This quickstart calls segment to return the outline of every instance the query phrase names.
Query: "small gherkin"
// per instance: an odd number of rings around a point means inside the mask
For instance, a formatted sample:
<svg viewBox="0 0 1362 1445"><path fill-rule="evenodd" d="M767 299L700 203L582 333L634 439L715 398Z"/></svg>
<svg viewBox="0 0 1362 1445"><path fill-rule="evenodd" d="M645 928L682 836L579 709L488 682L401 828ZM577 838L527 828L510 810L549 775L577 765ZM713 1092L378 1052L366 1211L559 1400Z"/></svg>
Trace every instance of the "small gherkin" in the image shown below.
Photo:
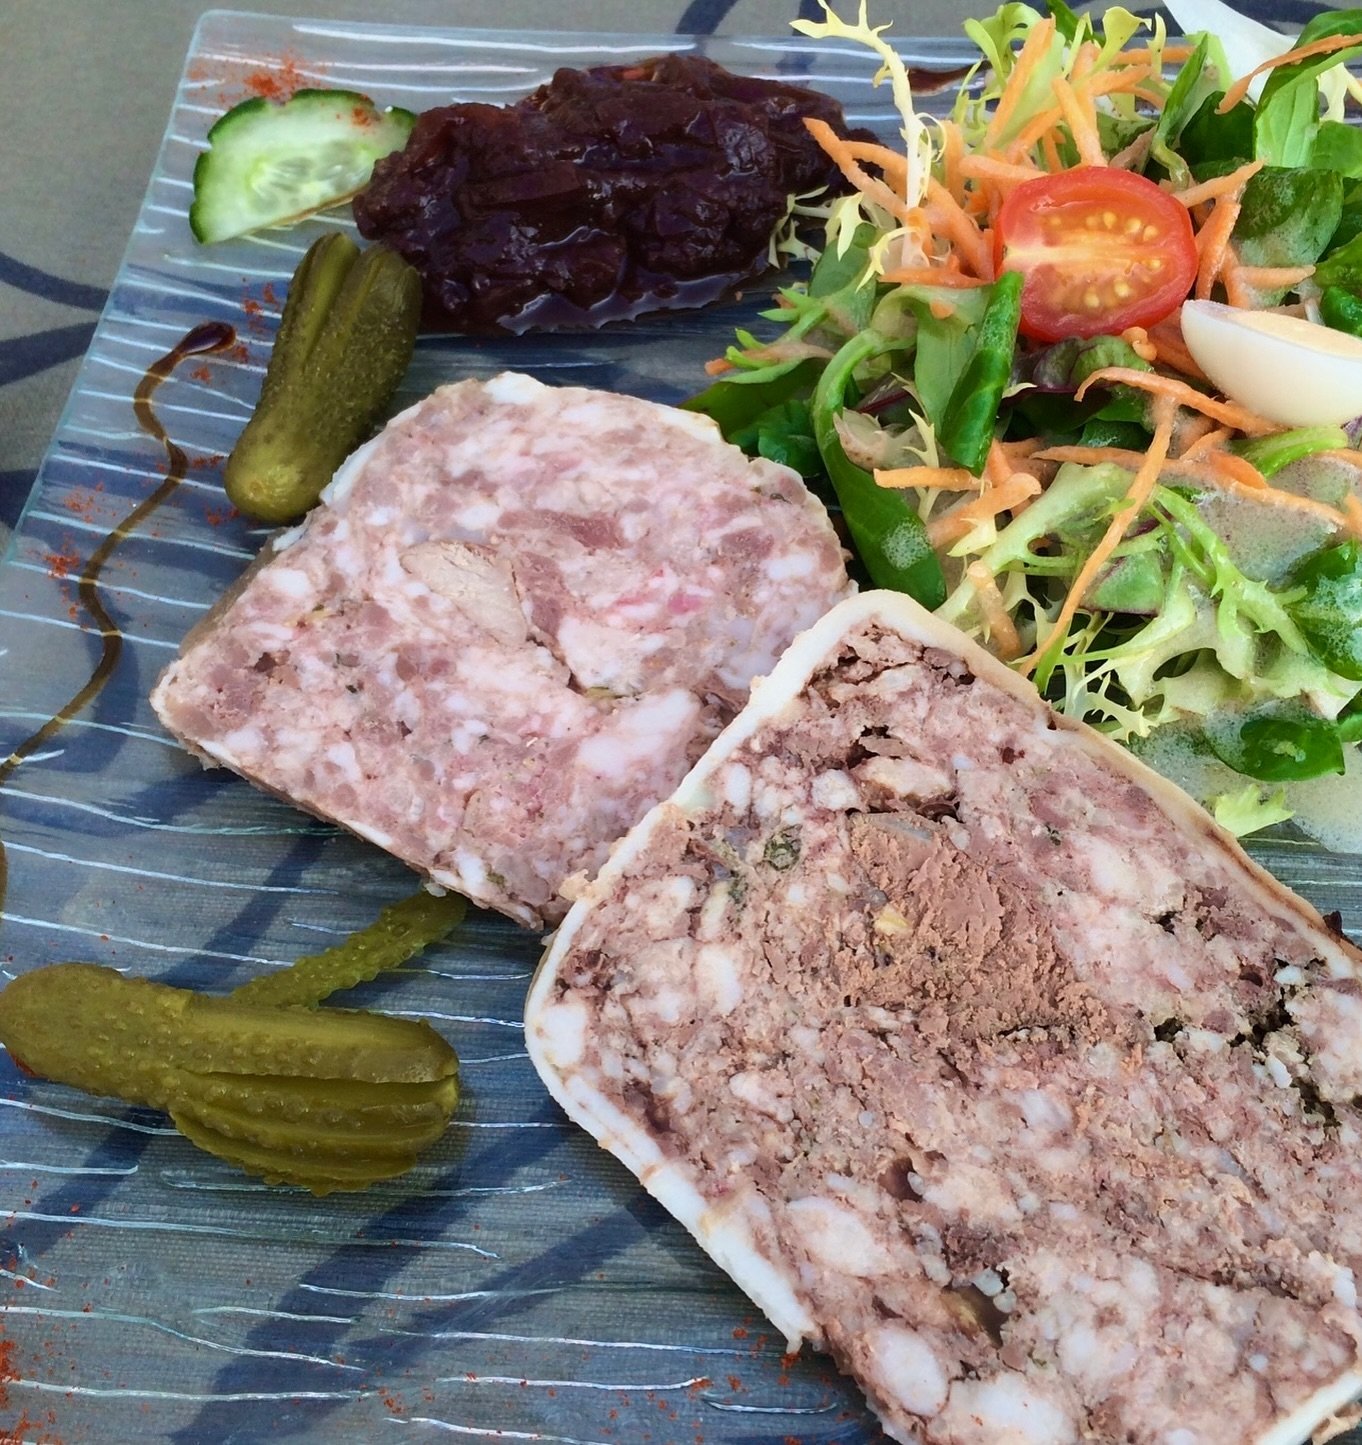
<svg viewBox="0 0 1362 1445"><path fill-rule="evenodd" d="M329 949L223 997L209 996L83 963L60 963L22 974L0 992L0 1040L26 1071L94 1093L164 1110L192 1143L272 1183L291 1183L321 1194L360 1187L404 1173L443 1133L459 1100L459 1078L456 1052L429 1024L367 1012L314 1007L325 996L394 967L447 933L464 914L463 899L420 894L386 909L376 923Z"/></svg>
<svg viewBox="0 0 1362 1445"><path fill-rule="evenodd" d="M418 273L390 249L376 244L362 252L343 232L331 232L311 245L293 276L256 409L230 454L223 477L228 498L241 513L274 525L296 521L312 507L340 464L369 434L394 395L410 363L419 327L422 289Z"/></svg>

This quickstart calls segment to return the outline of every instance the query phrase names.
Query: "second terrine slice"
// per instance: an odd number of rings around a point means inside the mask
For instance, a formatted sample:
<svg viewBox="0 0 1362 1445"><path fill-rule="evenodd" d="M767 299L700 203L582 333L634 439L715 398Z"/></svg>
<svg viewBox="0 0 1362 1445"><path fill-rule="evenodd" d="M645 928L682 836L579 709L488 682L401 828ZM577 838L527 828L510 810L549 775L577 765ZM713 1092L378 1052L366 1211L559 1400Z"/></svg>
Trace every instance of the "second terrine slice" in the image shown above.
<svg viewBox="0 0 1362 1445"><path fill-rule="evenodd" d="M861 1385L893 1439L1035 1445L1086 1440L1192 1445L1299 1441L1361 1390L1356 1272L1362 1259L1362 997L1358 952L1255 864L1197 806L1098 734L1053 715L1025 681L903 597L871 592L841 605L799 638L679 789L633 830L565 920L539 972L526 1009L530 1053L553 1095L660 1199L790 1339L825 1347Z"/></svg>
<svg viewBox="0 0 1362 1445"><path fill-rule="evenodd" d="M828 514L790 468L748 459L707 418L630 397L505 375L443 387L399 417L346 463L303 526L266 547L261 564L187 642L151 696L160 720L198 754L368 838L441 884L533 927L566 911L559 890L570 875L597 869L609 846L680 779L794 635L852 589Z"/></svg>

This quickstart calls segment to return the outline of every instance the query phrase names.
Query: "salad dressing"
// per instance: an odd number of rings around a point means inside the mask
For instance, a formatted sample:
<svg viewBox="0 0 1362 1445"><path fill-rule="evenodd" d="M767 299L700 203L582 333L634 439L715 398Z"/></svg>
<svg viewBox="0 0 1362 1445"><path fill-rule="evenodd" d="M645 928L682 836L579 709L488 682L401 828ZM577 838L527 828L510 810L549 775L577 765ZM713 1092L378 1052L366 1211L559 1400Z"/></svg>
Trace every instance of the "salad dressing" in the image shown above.
<svg viewBox="0 0 1362 1445"><path fill-rule="evenodd" d="M101 640L100 654L87 681L59 711L15 747L0 764L0 790L19 765L61 730L97 696L112 676L122 651L123 634L101 601L97 585L104 567L118 546L172 494L186 475L187 459L182 449L172 441L151 406L156 390L186 358L224 351L236 342L236 331L224 322L212 321L195 326L172 349L149 366L135 389L133 403L138 425L166 449L166 475L153 492L134 507L102 540L80 572L77 593ZM0 837L0 909L4 904L7 888L7 856Z"/></svg>

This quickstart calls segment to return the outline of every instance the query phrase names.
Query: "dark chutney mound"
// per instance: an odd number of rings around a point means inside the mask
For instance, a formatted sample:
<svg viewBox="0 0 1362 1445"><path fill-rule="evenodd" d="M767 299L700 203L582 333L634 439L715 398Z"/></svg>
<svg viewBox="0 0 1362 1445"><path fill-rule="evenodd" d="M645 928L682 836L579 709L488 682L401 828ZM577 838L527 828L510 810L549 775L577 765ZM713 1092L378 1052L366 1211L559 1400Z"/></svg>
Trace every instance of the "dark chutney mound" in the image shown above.
<svg viewBox="0 0 1362 1445"><path fill-rule="evenodd" d="M771 234L786 215L790 197L845 183L802 123L810 115L843 130L842 108L836 101L800 86L738 76L702 57L667 55L627 66L558 70L551 81L509 108L471 102L432 109L420 116L404 149L380 161L353 207L361 235L393 247L423 275L425 327L483 333L598 324L656 309L700 305L768 267Z"/></svg>

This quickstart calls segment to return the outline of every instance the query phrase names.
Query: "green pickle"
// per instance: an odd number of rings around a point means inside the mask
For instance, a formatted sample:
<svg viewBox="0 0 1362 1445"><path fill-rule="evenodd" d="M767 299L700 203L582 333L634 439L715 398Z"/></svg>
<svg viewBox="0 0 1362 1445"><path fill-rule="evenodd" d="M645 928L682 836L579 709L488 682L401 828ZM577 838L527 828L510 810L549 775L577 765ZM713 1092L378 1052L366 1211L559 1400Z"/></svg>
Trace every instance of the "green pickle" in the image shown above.
<svg viewBox="0 0 1362 1445"><path fill-rule="evenodd" d="M256 409L228 459L224 476L227 495L237 510L264 522L284 525L305 515L350 452L368 436L393 397L411 361L420 320L421 290L419 274L392 250L376 244L362 252L343 232L331 232L311 245L293 276Z"/></svg>
<svg viewBox="0 0 1362 1445"><path fill-rule="evenodd" d="M0 992L0 1040L24 1069L57 1082L164 1110L188 1140L270 1183L295 1184L319 1194L362 1187L403 1173L441 1137L459 1100L458 1057L430 1024L361 1011L316 1008L322 998L397 966L446 934L463 917L464 900L420 893L384 910L376 922L329 950L220 998L122 974L105 967L81 963L56 964L21 975Z"/></svg>
<svg viewBox="0 0 1362 1445"><path fill-rule="evenodd" d="M305 956L279 972L256 977L239 986L231 995L238 1000L279 1005L318 1003L332 993L374 979L379 973L398 966L423 948L445 936L463 918L467 902L455 893L437 896L422 891L383 909L376 921L322 954Z"/></svg>

